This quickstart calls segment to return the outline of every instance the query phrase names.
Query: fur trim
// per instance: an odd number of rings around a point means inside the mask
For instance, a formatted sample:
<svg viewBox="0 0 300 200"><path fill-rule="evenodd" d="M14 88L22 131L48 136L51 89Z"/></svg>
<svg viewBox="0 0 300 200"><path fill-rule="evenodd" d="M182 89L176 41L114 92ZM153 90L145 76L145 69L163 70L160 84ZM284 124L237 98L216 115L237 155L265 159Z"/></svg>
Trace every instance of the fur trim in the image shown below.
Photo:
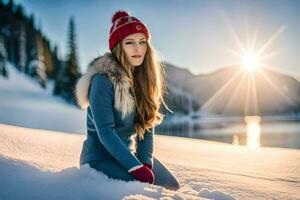
<svg viewBox="0 0 300 200"><path fill-rule="evenodd" d="M88 93L92 78L96 73L106 73L113 84L115 93L115 99L114 106L117 110L121 112L123 118L131 112L133 111L135 104L134 99L130 91L130 79L117 61L113 57L111 53L107 53L102 56L95 58L89 65L88 70L78 81L76 85L76 90L75 92L78 105L83 109L86 109L89 105Z"/></svg>

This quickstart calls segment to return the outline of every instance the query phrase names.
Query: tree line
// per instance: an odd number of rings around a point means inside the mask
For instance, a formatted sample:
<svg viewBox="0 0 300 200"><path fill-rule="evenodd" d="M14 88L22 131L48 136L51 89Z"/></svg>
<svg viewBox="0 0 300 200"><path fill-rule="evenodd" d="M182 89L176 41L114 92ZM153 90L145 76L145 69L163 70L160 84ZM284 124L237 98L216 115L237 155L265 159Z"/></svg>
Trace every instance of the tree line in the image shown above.
<svg viewBox="0 0 300 200"><path fill-rule="evenodd" d="M0 76L2 76L9 79L9 75L6 64L7 61L17 68L18 71L31 77L39 83L43 89L47 87L47 81L51 79L54 81L53 94L63 97L66 100L76 105L74 90L75 84L77 80L81 75L80 68L78 64L78 59L76 42L75 21L73 17L70 17L68 28L68 42L67 40L68 47L67 54L65 58L59 55L59 49L57 45L50 42L49 38L41 31L41 23L37 27L34 13L27 17L21 4L18 5L13 2L13 0L9 0L6 4L1 0L0 1Z"/></svg>

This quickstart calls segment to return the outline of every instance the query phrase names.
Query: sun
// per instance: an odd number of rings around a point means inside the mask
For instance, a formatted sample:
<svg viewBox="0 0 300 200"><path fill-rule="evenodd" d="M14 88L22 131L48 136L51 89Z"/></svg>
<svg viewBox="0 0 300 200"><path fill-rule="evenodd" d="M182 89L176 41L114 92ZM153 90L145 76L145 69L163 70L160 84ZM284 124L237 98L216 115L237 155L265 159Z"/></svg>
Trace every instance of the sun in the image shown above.
<svg viewBox="0 0 300 200"><path fill-rule="evenodd" d="M239 59L235 61L234 60L233 64L241 67L242 70L250 74L255 74L251 72L262 71L260 68L268 68L271 66L267 62L270 58L274 56L278 53L280 49L274 49L271 45L280 34L285 30L286 26L282 25L268 40L259 47L257 45L257 37L258 29L254 29L252 33L248 32L248 26L245 40L244 44L241 39L234 30L230 30L236 42L238 48L237 50L226 48L233 55Z"/></svg>
<svg viewBox="0 0 300 200"><path fill-rule="evenodd" d="M248 71L252 72L259 68L261 65L261 61L260 56L256 53L252 52L249 52L245 53L242 57L242 66Z"/></svg>

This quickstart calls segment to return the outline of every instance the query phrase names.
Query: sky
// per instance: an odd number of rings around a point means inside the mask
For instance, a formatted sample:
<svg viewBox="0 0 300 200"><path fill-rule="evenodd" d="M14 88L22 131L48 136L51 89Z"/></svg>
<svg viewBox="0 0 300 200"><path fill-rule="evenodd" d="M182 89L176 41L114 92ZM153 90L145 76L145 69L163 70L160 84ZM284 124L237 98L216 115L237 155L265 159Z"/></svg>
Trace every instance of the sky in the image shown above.
<svg viewBox="0 0 300 200"><path fill-rule="evenodd" d="M71 16L74 16L77 36L78 56L82 72L86 71L88 63L95 57L108 51L108 36L111 23L111 16L119 9L126 10L146 24L151 33L151 42L163 60L182 68L187 68L195 74L212 72L220 68L241 62L242 45L247 52L250 46L247 41L251 41L256 38L254 52L266 45L262 54L265 58L264 63L277 70L295 76L300 76L300 62L298 58L300 50L300 11L300 1L294 0L252 0L247 1L225 0L221 1L211 0L163 0L142 1L136 0L115 0L111 1L89 0L75 0L71 1L63 0L44 1L34 0L14 0L23 5L27 14L35 13L36 23L40 25L44 34L54 43L58 45L62 57L66 56L68 23Z"/></svg>

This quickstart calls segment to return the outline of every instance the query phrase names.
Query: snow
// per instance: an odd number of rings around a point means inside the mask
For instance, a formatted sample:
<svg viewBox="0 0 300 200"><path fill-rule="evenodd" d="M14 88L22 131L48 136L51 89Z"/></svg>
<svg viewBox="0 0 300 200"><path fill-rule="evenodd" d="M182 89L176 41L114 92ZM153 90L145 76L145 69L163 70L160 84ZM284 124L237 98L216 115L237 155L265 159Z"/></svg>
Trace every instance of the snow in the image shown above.
<svg viewBox="0 0 300 200"><path fill-rule="evenodd" d="M0 107L1 110L0 115L0 122L2 123L27 127L52 130L55 126L55 130L66 132L79 133L84 133L85 129L86 116L84 111L78 109L67 103L63 99L51 95L54 83L50 82L47 86L47 90L45 90L33 79L23 74L7 63L7 68L9 76L9 80L6 79L0 76L0 92L1 100Z"/></svg>
<svg viewBox="0 0 300 200"><path fill-rule="evenodd" d="M220 200L243 199L300 199L300 150L275 148L249 148L245 146L235 146L227 144L187 138L156 135L154 143L155 147L154 156L167 166L177 177L181 185L181 189L177 191L171 191L162 187L134 181L127 182L120 180L109 179L105 174L98 172L86 165L79 167L79 156L84 138L85 113L67 104L59 98L51 96L51 86L45 91L32 80L16 71L9 66L10 80L0 77L0 93L1 97L0 114L0 199L123 199L127 200L140 199L144 200L157 199L165 200L174 199L215 199Z"/></svg>
<svg viewBox="0 0 300 200"><path fill-rule="evenodd" d="M4 47L3 43L2 43L0 39L0 56L4 57L5 59L7 57L7 53L5 48Z"/></svg>
<svg viewBox="0 0 300 200"><path fill-rule="evenodd" d="M179 191L174 192L160 187L134 181L128 182L110 179L105 175L86 166L79 168L79 154L85 136L60 132L19 127L7 125L0 125L0 181L1 185L0 192L0 199L21 199L25 197L37 199L81 199L86 198L95 199L99 198L108 199L158 199L162 198L169 199L275 199L295 199L299 198L300 176L300 154L299 150L272 148L251 149L246 147L223 144L192 139L166 136L156 136L154 156L166 164L179 180L182 187Z"/></svg>

